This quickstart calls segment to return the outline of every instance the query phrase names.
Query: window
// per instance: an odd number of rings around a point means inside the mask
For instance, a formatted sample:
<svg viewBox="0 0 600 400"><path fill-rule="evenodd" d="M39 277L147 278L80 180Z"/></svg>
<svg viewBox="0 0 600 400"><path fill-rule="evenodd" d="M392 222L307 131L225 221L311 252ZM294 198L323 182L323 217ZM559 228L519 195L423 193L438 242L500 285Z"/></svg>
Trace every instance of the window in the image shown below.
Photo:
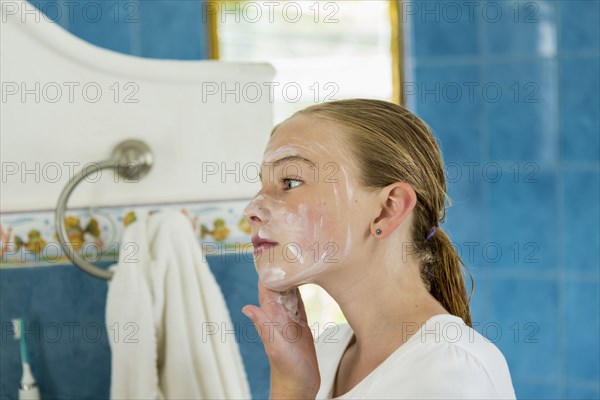
<svg viewBox="0 0 600 400"><path fill-rule="evenodd" d="M231 1L215 2L218 38L219 59L226 61L265 61L271 63L277 71L271 90L274 96L274 123L278 123L292 113L309 105L329 100L356 97L366 97L390 100L393 94L390 10L390 4L387 0L371 1L305 1Z"/></svg>

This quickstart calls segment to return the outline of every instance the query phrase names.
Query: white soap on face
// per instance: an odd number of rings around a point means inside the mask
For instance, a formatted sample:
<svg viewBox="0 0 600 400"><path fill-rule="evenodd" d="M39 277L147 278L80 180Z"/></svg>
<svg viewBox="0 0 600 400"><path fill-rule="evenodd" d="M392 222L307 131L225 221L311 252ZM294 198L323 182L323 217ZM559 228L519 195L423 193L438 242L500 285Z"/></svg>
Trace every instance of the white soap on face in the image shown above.
<svg viewBox="0 0 600 400"><path fill-rule="evenodd" d="M360 220L366 220L356 196L357 188L356 169L349 158L343 133L336 134L332 131L341 129L330 122L300 115L283 123L269 141L263 157L262 176L262 189L246 208L247 219L252 216L256 217L252 223L255 232L260 238L278 243L255 254L255 265L261 282L269 289L282 292L306 283L316 283L320 277L334 269L343 267L351 252L353 239L361 230Z"/></svg>

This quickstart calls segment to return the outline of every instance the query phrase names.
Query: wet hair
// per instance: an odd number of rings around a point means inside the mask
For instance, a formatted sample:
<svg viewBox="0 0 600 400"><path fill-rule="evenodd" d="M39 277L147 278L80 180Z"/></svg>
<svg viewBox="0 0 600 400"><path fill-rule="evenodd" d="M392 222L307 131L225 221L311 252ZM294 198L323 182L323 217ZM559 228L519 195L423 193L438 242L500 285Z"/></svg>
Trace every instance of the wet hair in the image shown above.
<svg viewBox="0 0 600 400"><path fill-rule="evenodd" d="M464 263L445 231L438 225L445 221L447 202L449 207L453 204L446 192L446 182L442 155L436 138L426 123L403 106L381 100L367 99L350 99L317 104L296 112L291 118L297 115L307 115L316 116L336 123L348 137L350 151L356 160L359 168L358 180L364 187L383 188L395 182L407 182L416 193L417 202L413 211L413 225L410 231L410 250L419 262L421 279L429 292L450 313L462 318L468 326L472 326L469 304L474 288L472 284L471 294L467 297L463 268ZM434 226L438 228L428 241L427 235ZM278 129L276 125L272 134Z"/></svg>

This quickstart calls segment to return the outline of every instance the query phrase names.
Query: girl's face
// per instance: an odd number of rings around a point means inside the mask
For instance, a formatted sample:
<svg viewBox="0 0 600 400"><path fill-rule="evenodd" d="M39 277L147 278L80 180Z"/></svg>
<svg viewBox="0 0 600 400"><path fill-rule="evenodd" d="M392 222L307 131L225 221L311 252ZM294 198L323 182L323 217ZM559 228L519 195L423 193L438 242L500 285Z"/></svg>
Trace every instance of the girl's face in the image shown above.
<svg viewBox="0 0 600 400"><path fill-rule="evenodd" d="M350 157L339 126L332 122L305 115L299 115L283 123L269 141L263 156L261 171L262 188L245 209L245 217L251 225L254 245L254 259L259 278L265 286L273 290L282 291L310 282L342 265L349 255L354 241L364 234L359 227L368 227L368 216L359 209L359 198L362 194L356 179L356 168Z"/></svg>

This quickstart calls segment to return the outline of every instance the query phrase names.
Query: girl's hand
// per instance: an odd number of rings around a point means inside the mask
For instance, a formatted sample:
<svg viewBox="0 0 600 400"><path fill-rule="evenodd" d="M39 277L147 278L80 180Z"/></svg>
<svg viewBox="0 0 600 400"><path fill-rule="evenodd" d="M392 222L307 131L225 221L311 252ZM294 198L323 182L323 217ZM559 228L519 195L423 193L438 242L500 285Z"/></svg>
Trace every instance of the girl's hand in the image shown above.
<svg viewBox="0 0 600 400"><path fill-rule="evenodd" d="M320 387L320 377L312 332L309 328L303 302L298 288L293 289L286 292L279 292L268 289L259 280L258 287L260 307L247 305L241 311L252 320L262 341L269 360L271 372L271 399L291 398L314 399Z"/></svg>

